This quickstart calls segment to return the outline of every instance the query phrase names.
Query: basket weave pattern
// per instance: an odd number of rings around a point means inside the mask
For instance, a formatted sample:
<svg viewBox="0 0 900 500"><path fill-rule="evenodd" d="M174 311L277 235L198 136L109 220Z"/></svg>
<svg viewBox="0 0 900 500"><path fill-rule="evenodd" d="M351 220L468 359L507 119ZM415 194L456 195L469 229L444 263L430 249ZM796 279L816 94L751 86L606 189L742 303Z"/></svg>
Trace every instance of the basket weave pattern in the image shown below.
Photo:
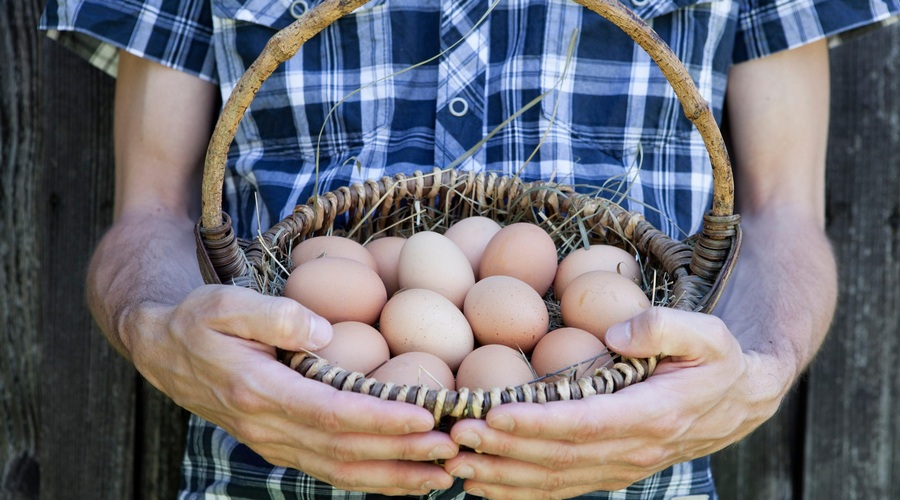
<svg viewBox="0 0 900 500"><path fill-rule="evenodd" d="M364 4L365 0L326 0L292 25L275 35L235 88L220 117L208 150L203 192L203 215L196 230L200 268L206 283L228 283L278 295L289 270L291 248L304 239L331 232L337 219L346 217L354 239L363 243L374 235L407 235L418 229L414 222L421 213L438 214L442 229L463 218L475 215L490 217L502 224L523 221L533 222L558 239L563 226L580 223L587 241L613 244L637 254L645 268L653 270L671 285L666 306L684 310L708 312L714 307L733 268L740 247L741 235L738 215L733 214L733 187L730 164L721 134L705 101L701 98L687 72L664 42L642 21L615 0L576 0L622 28L653 57L672 85L688 116L703 136L713 167L714 193L712 210L705 216L702 231L684 242L675 240L653 227L640 214L626 210L608 199L576 193L571 186L546 182L525 182L518 178L494 174L435 169L427 173L399 174L348 186L315 197L251 242L235 238L228 215L222 212L221 192L227 151L241 117L264 80L283 62L294 55L302 43L342 15ZM437 423L452 418L482 418L491 407L511 402L544 402L575 399L614 392L651 376L658 359L619 358L617 363L573 382L563 379L550 383L536 382L515 387L479 390L397 386L353 373L305 353L280 353L283 360L302 375L328 384L337 389L416 404L433 412Z"/></svg>

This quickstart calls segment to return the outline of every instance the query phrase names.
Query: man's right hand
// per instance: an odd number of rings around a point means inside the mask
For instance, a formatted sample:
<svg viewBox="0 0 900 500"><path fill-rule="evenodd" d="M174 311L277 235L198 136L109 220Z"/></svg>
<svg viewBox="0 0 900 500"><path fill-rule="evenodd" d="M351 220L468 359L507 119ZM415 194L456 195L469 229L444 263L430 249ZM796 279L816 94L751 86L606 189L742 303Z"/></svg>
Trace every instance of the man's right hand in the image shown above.
<svg viewBox="0 0 900 500"><path fill-rule="evenodd" d="M308 349L323 345L330 339L331 325L290 299L264 296L254 291L230 286L208 285L195 289L176 307L143 307L134 316L134 325L150 325L132 350L134 363L149 381L193 413L215 423L275 465L296 468L340 488L390 494L421 494L427 490L448 488L453 480L443 469L427 461L455 456L459 449L445 433L432 430L435 421L429 411L404 403L383 401L378 398L335 390L323 383L307 379L275 360L275 346L290 350Z"/></svg>
<svg viewBox="0 0 900 500"><path fill-rule="evenodd" d="M291 350L310 349L330 341L331 326L295 302L232 286L203 285L197 265L193 229L199 210L199 178L217 107L218 88L197 78L120 52L115 115L116 177L115 221L93 254L87 282L88 303L97 322L114 347L130 359L145 378L180 405L218 425L273 464L295 468L340 488L388 494L409 494L450 487L453 478L430 460L454 456L459 449L447 435L433 430L433 416L417 406L337 390L321 382L307 379L275 359L275 347Z"/></svg>

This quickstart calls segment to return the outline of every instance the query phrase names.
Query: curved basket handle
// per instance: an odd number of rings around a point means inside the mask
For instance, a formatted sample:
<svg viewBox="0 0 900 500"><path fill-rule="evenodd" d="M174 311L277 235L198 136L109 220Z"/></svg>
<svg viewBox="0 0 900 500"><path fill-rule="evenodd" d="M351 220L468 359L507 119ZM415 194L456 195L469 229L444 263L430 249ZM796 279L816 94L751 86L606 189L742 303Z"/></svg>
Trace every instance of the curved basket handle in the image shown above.
<svg viewBox="0 0 900 500"><path fill-rule="evenodd" d="M215 127L207 152L202 185L202 205L201 226L209 229L222 227L222 190L228 150L234 138L239 123L262 84L280 64L294 56L303 44L339 18L365 4L369 0L325 0L292 24L275 34L266 45L258 58L241 77L226 103ZM723 138L708 104L699 93L688 71L666 43L640 18L617 0L574 0L580 4L604 17L620 28L645 50L657 64L676 93L686 116L697 128L703 138L713 167L714 189L711 215L726 217L734 213L734 191L731 165Z"/></svg>

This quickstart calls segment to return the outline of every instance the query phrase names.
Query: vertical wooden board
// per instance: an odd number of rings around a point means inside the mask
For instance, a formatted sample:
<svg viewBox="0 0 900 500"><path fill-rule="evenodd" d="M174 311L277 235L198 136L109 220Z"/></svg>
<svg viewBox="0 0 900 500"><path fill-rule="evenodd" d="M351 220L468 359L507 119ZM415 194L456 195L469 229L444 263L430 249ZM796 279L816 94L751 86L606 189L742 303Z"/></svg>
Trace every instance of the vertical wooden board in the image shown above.
<svg viewBox="0 0 900 500"><path fill-rule="evenodd" d="M189 413L176 405L168 398L143 381L138 396L138 439L139 451L136 455L137 468L136 483L136 498L150 500L172 498L176 498L181 477L180 469L186 440L187 420Z"/></svg>
<svg viewBox="0 0 900 500"><path fill-rule="evenodd" d="M804 477L804 498L877 499L900 498L900 477L895 452L900 441L898 433L900 406L897 362L900 327L900 165L900 23L858 38L832 51L832 118L828 168L828 230L839 266L840 288L839 307L830 335L810 370Z"/></svg>
<svg viewBox="0 0 900 500"><path fill-rule="evenodd" d="M39 404L40 259L37 196L40 176L39 167L40 137L35 133L41 118L40 107L39 55L37 47L37 35L33 28L39 14L38 1L18 1L13 5L4 2L0 8L0 60L4 61L0 74L0 235L0 329L0 455L0 498L25 499L38 497L40 466L38 462Z"/></svg>
<svg viewBox="0 0 900 500"><path fill-rule="evenodd" d="M43 349L41 447L41 495L46 498L131 498L133 489L134 415L136 380L132 367L115 353L95 327L86 306L84 282L89 255L111 219L113 171L111 136L113 81L53 42L44 40L46 122L44 126L46 180L42 200L45 205L45 216L42 222L44 253L44 309L45 323Z"/></svg>
<svg viewBox="0 0 900 500"><path fill-rule="evenodd" d="M800 418L804 392L803 388L804 384L800 384L785 399L777 414L742 441L713 455L712 460L713 473L719 495L723 500L789 500L795 498L799 489L796 479L796 473L800 466L801 457L798 452L802 445L802 431L798 431L798 423Z"/></svg>

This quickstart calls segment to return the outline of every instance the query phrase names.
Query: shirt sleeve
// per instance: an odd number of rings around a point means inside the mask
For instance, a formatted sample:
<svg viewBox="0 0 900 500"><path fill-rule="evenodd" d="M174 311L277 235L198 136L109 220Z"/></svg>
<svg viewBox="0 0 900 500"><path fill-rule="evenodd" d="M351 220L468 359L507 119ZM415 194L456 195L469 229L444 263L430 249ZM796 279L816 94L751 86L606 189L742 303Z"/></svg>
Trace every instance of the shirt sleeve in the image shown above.
<svg viewBox="0 0 900 500"><path fill-rule="evenodd" d="M116 75L119 48L135 55L196 76L213 83L217 83L212 42L212 18L209 3L203 0L48 0L40 21L40 29L47 30L48 35L112 76Z"/></svg>
<svg viewBox="0 0 900 500"><path fill-rule="evenodd" d="M900 0L749 0L742 5L738 21L738 35L735 48L734 63L771 55L782 50L790 49L825 38L837 41L850 34L877 25L890 23L897 20L900 13Z"/></svg>

